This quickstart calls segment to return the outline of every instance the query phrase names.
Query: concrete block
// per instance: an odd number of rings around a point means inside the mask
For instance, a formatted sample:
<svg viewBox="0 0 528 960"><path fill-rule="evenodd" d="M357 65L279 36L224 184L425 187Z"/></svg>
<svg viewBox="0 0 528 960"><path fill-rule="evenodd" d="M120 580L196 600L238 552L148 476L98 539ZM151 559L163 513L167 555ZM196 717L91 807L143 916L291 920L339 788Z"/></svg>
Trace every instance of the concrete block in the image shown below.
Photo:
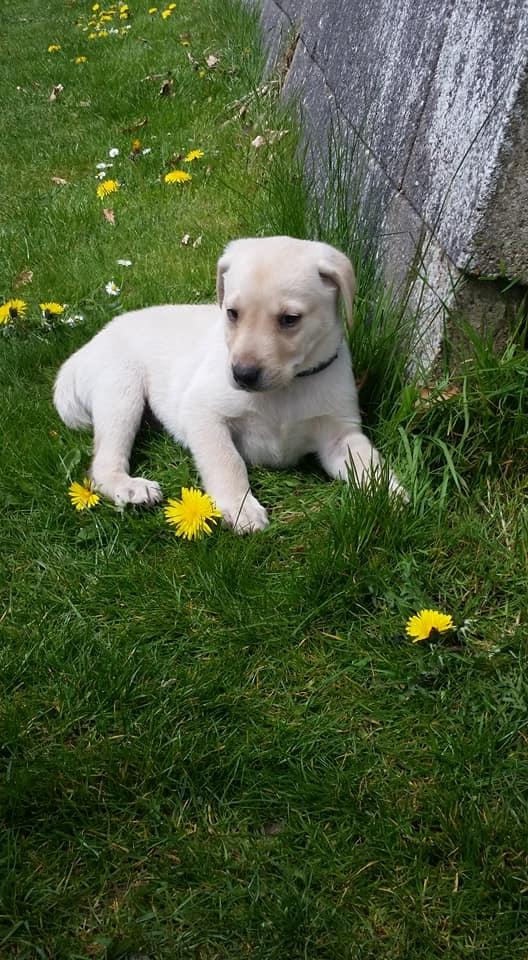
<svg viewBox="0 0 528 960"><path fill-rule="evenodd" d="M474 230L474 254L471 266L471 273L493 275L502 274L528 285L528 75L524 75L520 82L516 99L499 149L495 172L488 195L488 202L485 214Z"/></svg>
<svg viewBox="0 0 528 960"><path fill-rule="evenodd" d="M478 0L470 3L456 2L447 21L447 28L414 142L402 189L460 269L478 273L498 273L502 259L509 275L519 273L519 248L523 245L524 270L528 265L528 250L518 233L517 224L527 216L520 209L519 199L526 199L527 141L522 142L522 131L526 132L526 69L528 61L528 7L525 0ZM504 229L497 231L488 222L490 207L497 204L497 194L501 194L499 205ZM513 244L517 252L512 259L501 243L506 235L515 237ZM515 190L512 174L520 181ZM481 246L488 252L481 257Z"/></svg>
<svg viewBox="0 0 528 960"><path fill-rule="evenodd" d="M285 81L284 92L298 103L314 163L324 190L329 130L338 128L344 141L355 141L355 155L362 165L362 212L377 243L386 280L401 291L413 286L413 301L423 316L423 362L430 362L441 341L449 311L463 304L476 323L494 314L496 324L509 312L496 288L479 286L478 276L492 274L528 283L528 6L525 0L421 0L312 0L253 0L262 8L264 26L273 61L292 26L301 34ZM480 288L484 307L478 305ZM461 299L462 289L472 292Z"/></svg>
<svg viewBox="0 0 528 960"><path fill-rule="evenodd" d="M266 72L269 73L277 62L289 31L292 25L290 20L286 14L281 10L273 0L262 0L261 9L261 21L264 44L267 55Z"/></svg>

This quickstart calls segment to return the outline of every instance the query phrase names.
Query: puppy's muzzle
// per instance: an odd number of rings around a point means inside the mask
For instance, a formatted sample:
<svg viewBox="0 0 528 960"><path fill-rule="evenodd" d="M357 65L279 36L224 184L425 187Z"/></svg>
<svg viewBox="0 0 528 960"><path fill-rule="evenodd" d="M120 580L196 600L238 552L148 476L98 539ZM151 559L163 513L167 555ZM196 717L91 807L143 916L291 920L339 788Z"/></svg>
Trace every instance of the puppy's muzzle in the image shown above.
<svg viewBox="0 0 528 960"><path fill-rule="evenodd" d="M261 382L262 372L261 368L255 365L247 365L236 363L232 365L232 373L235 383L241 388L247 390L258 390L261 386Z"/></svg>

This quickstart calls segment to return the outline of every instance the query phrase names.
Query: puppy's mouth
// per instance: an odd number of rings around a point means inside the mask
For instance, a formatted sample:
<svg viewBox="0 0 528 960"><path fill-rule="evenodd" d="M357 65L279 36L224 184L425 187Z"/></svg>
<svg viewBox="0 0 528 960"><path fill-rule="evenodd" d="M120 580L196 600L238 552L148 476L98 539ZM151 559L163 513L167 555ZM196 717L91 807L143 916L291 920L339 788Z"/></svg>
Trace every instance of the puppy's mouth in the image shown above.
<svg viewBox="0 0 528 960"><path fill-rule="evenodd" d="M232 380L232 384L234 388L239 391L250 393L255 393L262 392L265 388L261 385L257 386L253 386L243 385L238 383L234 380Z"/></svg>

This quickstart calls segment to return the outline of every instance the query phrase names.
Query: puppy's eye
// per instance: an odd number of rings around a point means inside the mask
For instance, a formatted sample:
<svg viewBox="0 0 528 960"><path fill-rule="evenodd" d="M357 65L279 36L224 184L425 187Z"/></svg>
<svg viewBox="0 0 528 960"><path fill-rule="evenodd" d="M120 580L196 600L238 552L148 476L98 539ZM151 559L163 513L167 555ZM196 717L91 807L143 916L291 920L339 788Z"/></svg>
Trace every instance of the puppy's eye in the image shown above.
<svg viewBox="0 0 528 960"><path fill-rule="evenodd" d="M236 322L238 318L238 311L235 309L228 308L227 311L227 315L228 319L232 322Z"/></svg>
<svg viewBox="0 0 528 960"><path fill-rule="evenodd" d="M281 328L285 329L289 329L295 327L299 323L301 319L301 315L288 314L284 314L279 316L278 321Z"/></svg>

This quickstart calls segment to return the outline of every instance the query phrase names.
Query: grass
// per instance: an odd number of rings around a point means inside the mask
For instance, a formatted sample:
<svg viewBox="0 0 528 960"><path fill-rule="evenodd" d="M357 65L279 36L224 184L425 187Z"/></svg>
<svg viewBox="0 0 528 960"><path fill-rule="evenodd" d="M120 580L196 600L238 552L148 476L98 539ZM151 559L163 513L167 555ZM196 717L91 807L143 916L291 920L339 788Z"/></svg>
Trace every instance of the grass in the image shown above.
<svg viewBox="0 0 528 960"><path fill-rule="evenodd" d="M526 471L527 356L513 340L496 356L484 339L471 335L467 362L456 376L447 373L425 392L405 375L409 324L377 280L374 259L342 190L348 159L334 163L321 213L300 175L294 124L275 101L273 84L263 89L256 26L246 10L214 0L179 5L165 22L136 0L129 35L89 41L75 21L88 17L89 3L28 0L6 12L0 62L6 130L0 178L2 236L1 291L28 300L27 319L2 338L2 611L0 957L62 960L155 958L351 960L526 957L527 848ZM163 301L197 301L214 296L214 262L223 243L236 235L282 232L328 239L353 254L360 285L352 344L367 426L410 490L409 506L390 502L383 488L362 491L327 482L314 462L286 474L254 469L251 482L274 519L265 534L241 539L224 530L194 545L177 540L159 510L119 512L106 502L87 515L74 513L65 495L70 479L81 479L89 460L90 437L66 430L51 408L51 385L60 362L117 311ZM146 430L137 446L136 464L173 496L196 477L190 458L165 437ZM462 627L457 643L412 645L403 637L406 618L424 605L448 611ZM114 201L116 227L103 220L94 165L119 148L112 171L123 184ZM159 182L174 157L196 147L206 152L183 189ZM41 327L37 303L50 298L86 318L76 326ZM256 150L250 140L268 130L290 130L278 143ZM137 136L151 153L130 161L131 140ZM116 301L103 289L111 278L123 289ZM64 93L50 104L49 91L60 81ZM173 80L172 96L158 94L166 79ZM15 286L27 269L32 283Z"/></svg>

